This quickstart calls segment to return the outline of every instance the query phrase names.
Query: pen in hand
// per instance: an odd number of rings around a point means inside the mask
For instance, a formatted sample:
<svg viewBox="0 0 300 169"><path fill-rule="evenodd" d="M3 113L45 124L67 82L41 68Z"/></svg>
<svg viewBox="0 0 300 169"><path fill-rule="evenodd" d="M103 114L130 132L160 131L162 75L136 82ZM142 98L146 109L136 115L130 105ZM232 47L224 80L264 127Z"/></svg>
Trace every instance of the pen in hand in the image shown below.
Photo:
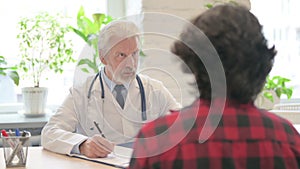
<svg viewBox="0 0 300 169"><path fill-rule="evenodd" d="M100 128L97 122L95 121L94 120L94 124L97 129L103 138L106 138Z"/></svg>

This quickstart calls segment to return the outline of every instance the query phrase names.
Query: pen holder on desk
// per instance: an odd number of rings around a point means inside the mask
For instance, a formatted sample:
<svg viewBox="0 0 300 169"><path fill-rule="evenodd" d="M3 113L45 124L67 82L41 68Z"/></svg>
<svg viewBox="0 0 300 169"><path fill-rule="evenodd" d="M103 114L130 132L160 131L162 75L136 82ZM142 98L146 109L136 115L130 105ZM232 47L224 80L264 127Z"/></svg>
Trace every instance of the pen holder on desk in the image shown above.
<svg viewBox="0 0 300 169"><path fill-rule="evenodd" d="M10 133L10 135L6 137L1 134L2 141L3 145L4 155L6 166L7 167L22 167L26 166L27 156L28 152L29 140L31 136L30 132L27 132L23 134L23 132L20 132L21 136L15 136L15 133Z"/></svg>

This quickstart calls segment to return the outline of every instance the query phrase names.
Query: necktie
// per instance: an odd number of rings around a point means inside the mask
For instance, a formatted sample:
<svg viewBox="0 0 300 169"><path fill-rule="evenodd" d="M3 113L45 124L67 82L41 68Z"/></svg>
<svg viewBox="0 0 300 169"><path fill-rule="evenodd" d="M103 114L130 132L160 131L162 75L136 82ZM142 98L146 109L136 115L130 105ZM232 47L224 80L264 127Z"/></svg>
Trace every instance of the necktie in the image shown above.
<svg viewBox="0 0 300 169"><path fill-rule="evenodd" d="M124 102L125 104L124 98L122 94L123 88L124 90L124 85L116 85L114 89L116 92L116 99L119 104L122 108L123 110L124 106Z"/></svg>

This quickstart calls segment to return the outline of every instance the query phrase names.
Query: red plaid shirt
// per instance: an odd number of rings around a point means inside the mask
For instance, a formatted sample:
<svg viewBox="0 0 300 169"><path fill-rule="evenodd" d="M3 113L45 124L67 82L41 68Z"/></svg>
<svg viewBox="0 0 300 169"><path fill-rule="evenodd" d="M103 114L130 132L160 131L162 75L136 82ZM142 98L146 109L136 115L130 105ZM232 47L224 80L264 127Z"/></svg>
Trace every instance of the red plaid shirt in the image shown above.
<svg viewBox="0 0 300 169"><path fill-rule="evenodd" d="M148 139L137 139L135 142L133 156L130 162L129 168L137 169L150 168L160 168L164 169L175 168L185 168L189 169L193 168L214 169L295 169L300 168L300 136L291 123L284 119L266 111L257 109L253 104L237 104L233 102L226 102L223 114L220 115L212 113L208 118L209 106L208 101L198 100L190 107L184 109L180 112L176 112L168 116L160 118L145 125L136 138L150 138ZM208 130L201 132L206 121L206 117L210 126L213 126L213 121L217 121L215 130ZM204 139L200 144L198 135L212 131L212 135L207 136L208 139ZM160 138L156 135L164 135ZM175 127L171 130L170 126Z"/></svg>

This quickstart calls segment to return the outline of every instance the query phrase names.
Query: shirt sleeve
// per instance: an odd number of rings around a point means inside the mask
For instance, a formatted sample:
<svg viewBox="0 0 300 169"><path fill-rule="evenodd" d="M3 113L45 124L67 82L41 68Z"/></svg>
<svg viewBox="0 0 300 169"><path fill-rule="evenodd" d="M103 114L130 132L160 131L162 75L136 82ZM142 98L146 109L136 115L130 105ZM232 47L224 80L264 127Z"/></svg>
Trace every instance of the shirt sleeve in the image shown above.
<svg viewBox="0 0 300 169"><path fill-rule="evenodd" d="M71 151L71 154L80 154L79 145L81 144L76 144Z"/></svg>
<svg viewBox="0 0 300 169"><path fill-rule="evenodd" d="M71 151L72 154L81 154L80 149L79 151L79 147L85 140L82 141L78 143L79 144L74 145L73 149Z"/></svg>

